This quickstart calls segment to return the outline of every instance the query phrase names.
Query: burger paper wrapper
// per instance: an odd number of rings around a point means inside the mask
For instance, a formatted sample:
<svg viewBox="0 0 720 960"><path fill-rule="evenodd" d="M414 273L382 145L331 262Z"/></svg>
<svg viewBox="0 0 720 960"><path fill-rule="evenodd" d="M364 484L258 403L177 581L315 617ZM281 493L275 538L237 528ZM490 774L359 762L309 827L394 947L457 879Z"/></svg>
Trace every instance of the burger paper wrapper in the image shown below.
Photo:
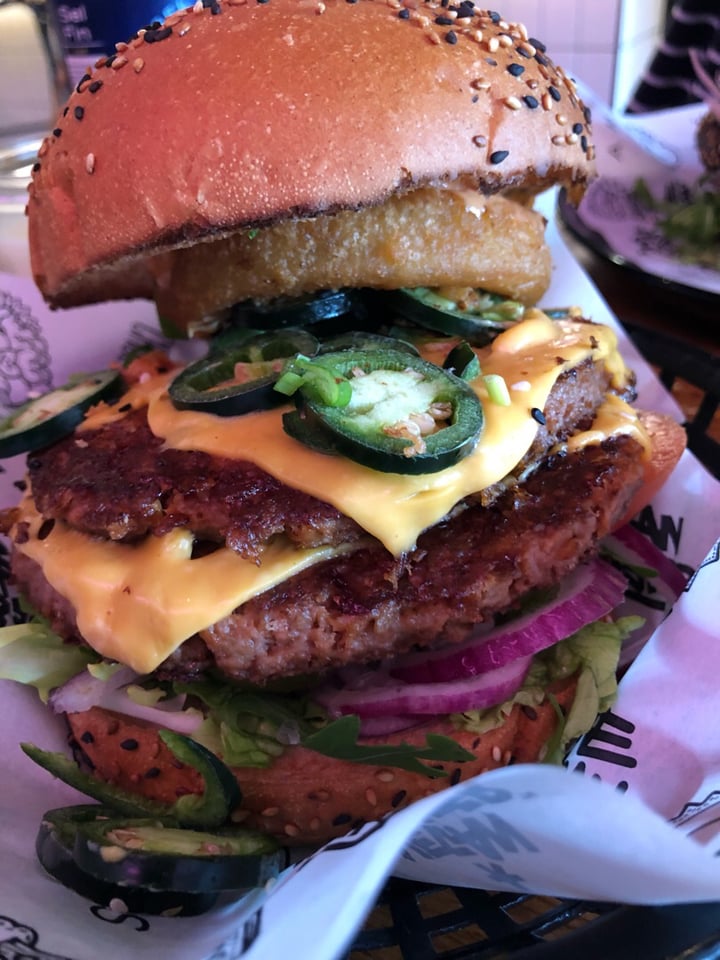
<svg viewBox="0 0 720 960"><path fill-rule="evenodd" d="M714 835L720 816L720 644L718 534L720 530L720 486L687 452L670 483L645 514L641 530L673 560L695 575L668 616L650 581L634 584L635 601L648 619L650 637L623 678L618 702L577 746L564 767L529 765L505 767L419 802L381 822L368 824L290 867L272 885L196 918L149 917L114 911L73 894L45 875L35 859L34 838L44 810L84 799L28 760L17 745L28 740L48 749L64 749L64 732L28 688L0 681L2 782L0 790L0 955L96 960L99 955L121 960L170 955L177 960L226 960L246 955L254 960L273 960L291 953L296 960L333 960L348 948L389 874L444 884L641 904L715 900L720 894L719 838ZM28 279L0 275L1 392L5 405L19 402L29 389L44 390L79 370L101 369L135 343L160 341L152 308L145 304L114 304L50 314ZM580 304L586 315L618 327L604 302L569 254L551 222L549 236L555 259L554 283L544 302L549 306ZM624 353L638 373L640 405L682 416L618 326ZM13 504L24 468L23 456L2 462L0 505ZM6 585L0 597L7 617L11 599ZM6 547L0 560L7 567Z"/></svg>

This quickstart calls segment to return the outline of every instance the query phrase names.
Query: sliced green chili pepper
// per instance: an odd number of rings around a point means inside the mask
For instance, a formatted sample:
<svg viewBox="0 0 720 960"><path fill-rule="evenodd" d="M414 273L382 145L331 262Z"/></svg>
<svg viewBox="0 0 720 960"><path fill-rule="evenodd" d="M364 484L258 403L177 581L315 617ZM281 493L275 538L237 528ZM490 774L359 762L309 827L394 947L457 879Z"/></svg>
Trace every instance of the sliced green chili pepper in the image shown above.
<svg viewBox="0 0 720 960"><path fill-rule="evenodd" d="M273 333L263 333L232 330L220 336L207 357L189 365L170 383L169 394L173 405L178 409L186 409L210 413L221 416L234 416L269 407L281 402L280 396L273 389L286 359L300 352L313 356L319 348L319 343L313 335L299 329L287 329Z"/></svg>
<svg viewBox="0 0 720 960"><path fill-rule="evenodd" d="M287 433L315 449L336 452L373 469L404 474L432 473L453 465L473 451L483 427L483 411L478 397L466 383L435 365L410 354L394 350L349 351L323 355L315 361L337 381L346 381L352 393L344 405L323 403L314 390L301 383L299 410L285 415L282 422Z"/></svg>
<svg viewBox="0 0 720 960"><path fill-rule="evenodd" d="M357 291L351 290L329 290L308 295L295 297L279 297L269 301L249 300L235 305L232 316L235 323L266 330L272 330L284 327L305 327L331 320L334 329L346 324L357 326L359 320L364 318L366 311Z"/></svg>
<svg viewBox="0 0 720 960"><path fill-rule="evenodd" d="M479 361L475 352L471 346L467 341L462 341L455 346L448 354L443 364L443 368L463 380L470 381L481 375L481 369Z"/></svg>
<svg viewBox="0 0 720 960"><path fill-rule="evenodd" d="M187 794L171 805L164 805L105 782L81 770L73 760L62 753L46 751L32 744L21 744L22 749L32 760L58 778L88 796L112 807L118 812L133 817L144 816L170 818L182 826L202 828L214 828L227 820L231 810L240 803L241 797L237 781L229 769L212 753L198 743L177 733L163 730L159 735L177 759L196 769L202 776L204 783L203 795Z"/></svg>
<svg viewBox="0 0 720 960"><path fill-rule="evenodd" d="M419 287L402 289L391 293L391 303L402 315L424 327L453 336L460 336L478 345L491 341L495 336L521 319L525 309L522 304L481 290L472 291L467 303L460 304L443 296L433 288Z"/></svg>
<svg viewBox="0 0 720 960"><path fill-rule="evenodd" d="M123 382L120 372L116 370L107 370L95 373L79 375L70 379L66 384L37 398L31 399L0 421L0 459L41 448L71 433L83 419L85 411L100 401L113 401L123 393Z"/></svg>

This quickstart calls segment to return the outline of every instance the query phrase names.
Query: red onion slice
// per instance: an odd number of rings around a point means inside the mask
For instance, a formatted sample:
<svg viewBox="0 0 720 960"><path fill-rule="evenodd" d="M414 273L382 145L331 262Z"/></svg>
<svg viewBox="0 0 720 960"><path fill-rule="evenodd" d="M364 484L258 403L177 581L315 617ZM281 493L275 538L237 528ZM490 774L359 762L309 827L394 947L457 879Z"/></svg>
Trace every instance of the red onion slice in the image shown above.
<svg viewBox="0 0 720 960"><path fill-rule="evenodd" d="M442 683L483 673L536 653L570 636L583 627L607 615L623 601L627 582L623 574L604 561L595 560L580 566L563 581L559 593L551 603L540 609L485 632L460 645L436 651L410 654L397 659L391 669L392 676L408 683Z"/></svg>
<svg viewBox="0 0 720 960"><path fill-rule="evenodd" d="M676 599L684 590L687 582L687 578L677 565L652 543L649 539L633 526L628 524L613 533L607 540L610 547L615 540L627 550L619 551L621 555L620 559L632 562L632 557L627 556L627 551L635 555L642 564L656 570L659 578L669 587Z"/></svg>
<svg viewBox="0 0 720 960"><path fill-rule="evenodd" d="M361 719L371 717L394 717L398 715L426 715L445 714L494 706L513 696L524 680L532 660L531 656L516 658L503 666L480 675L444 683L390 683L371 688L351 689L321 688L313 693L313 698L334 717L346 714L357 714Z"/></svg>
<svg viewBox="0 0 720 960"><path fill-rule="evenodd" d="M70 713L83 712L95 706L138 719L147 721L182 734L191 735L203 720L199 711L184 711L186 696L177 696L169 700L161 701L153 707L135 702L128 694L127 687L140 681L141 677L129 668L124 667L117 670L106 680L95 677L86 669L55 690L49 695L48 704L55 713Z"/></svg>

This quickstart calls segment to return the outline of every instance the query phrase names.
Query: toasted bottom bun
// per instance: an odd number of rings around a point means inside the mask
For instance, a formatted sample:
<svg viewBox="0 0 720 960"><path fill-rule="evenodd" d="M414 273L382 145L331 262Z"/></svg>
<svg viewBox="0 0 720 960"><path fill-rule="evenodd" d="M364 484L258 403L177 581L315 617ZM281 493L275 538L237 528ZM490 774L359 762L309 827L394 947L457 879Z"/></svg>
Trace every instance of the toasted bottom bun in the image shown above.
<svg viewBox="0 0 720 960"><path fill-rule="evenodd" d="M428 723L381 738L366 738L363 744L424 744L428 732L451 737L476 758L462 763L436 763L435 768L445 770L445 776L432 778L388 766L373 766L329 758L301 747L289 747L268 769L246 768L234 770L243 794L241 806L232 813L232 820L281 838L287 844L318 844L343 833L362 822L371 821L422 798L487 771L514 763L538 761L558 722L556 708L548 698L538 707L515 706L502 726L480 735L457 729L449 719ZM165 803L173 803L181 795L203 792L199 773L176 760L150 724L95 707L67 717L76 745L99 777L132 792ZM572 677L554 684L549 690L560 709L567 711L575 695L576 679Z"/></svg>

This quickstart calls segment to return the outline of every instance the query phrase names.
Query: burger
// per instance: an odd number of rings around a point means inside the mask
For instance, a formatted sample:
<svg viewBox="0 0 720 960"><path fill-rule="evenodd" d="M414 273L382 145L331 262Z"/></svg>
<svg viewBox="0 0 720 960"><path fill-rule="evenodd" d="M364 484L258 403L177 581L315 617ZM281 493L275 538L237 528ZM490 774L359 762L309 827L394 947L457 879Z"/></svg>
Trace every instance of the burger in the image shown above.
<svg viewBox="0 0 720 960"><path fill-rule="evenodd" d="M551 259L534 196L557 184L577 200L594 172L590 119L571 81L523 26L462 0L202 0L146 27L87 70L40 151L27 200L33 276L49 305L60 308L130 297L155 300L163 331L201 342L203 355L183 369L152 352L123 369L123 395L94 403L74 430L29 452L23 501L5 511L14 582L45 633L57 639L45 700L67 723L76 757L94 781L165 806L209 792L202 771L175 751L166 730L204 746L240 784L226 820L293 843L315 845L489 769L549 757L590 725L612 696L622 626L609 616L623 596L623 580L598 555L602 539L638 512L671 471L685 443L681 429L660 415L633 410L634 379L619 355L615 333L573 309L544 311L536 306L550 283Z"/></svg>

